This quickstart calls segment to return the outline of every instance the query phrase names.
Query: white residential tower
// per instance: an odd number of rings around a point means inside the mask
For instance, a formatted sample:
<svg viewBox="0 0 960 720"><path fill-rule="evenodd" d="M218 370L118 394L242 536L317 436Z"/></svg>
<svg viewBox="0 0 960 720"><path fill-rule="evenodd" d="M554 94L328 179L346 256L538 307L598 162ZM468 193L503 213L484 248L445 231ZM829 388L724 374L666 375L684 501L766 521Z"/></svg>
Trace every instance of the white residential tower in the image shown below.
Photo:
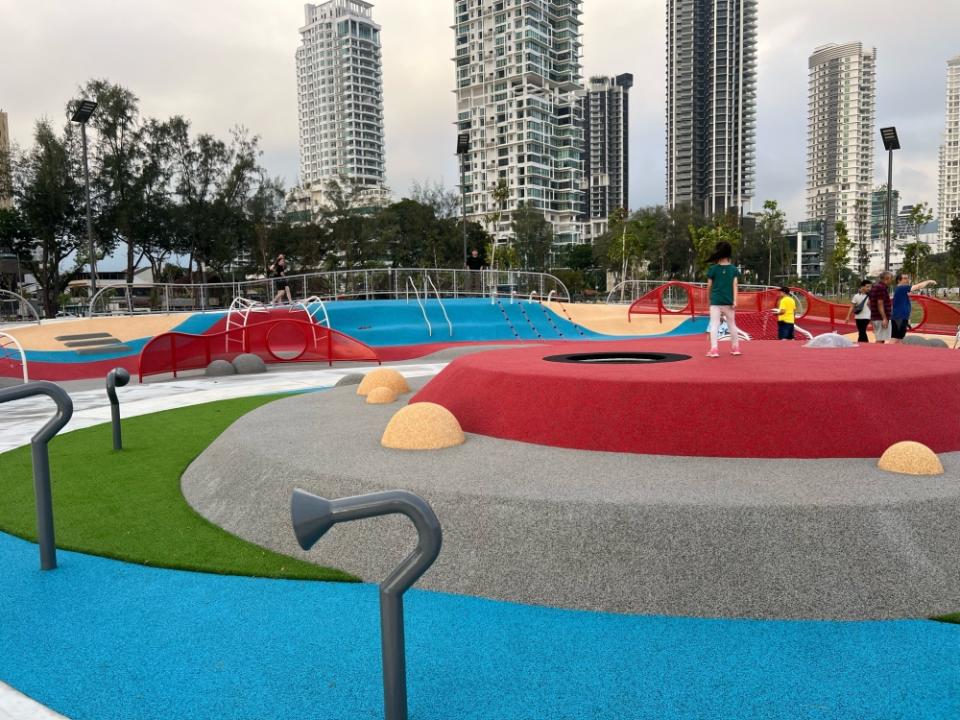
<svg viewBox="0 0 960 720"><path fill-rule="evenodd" d="M301 44L296 53L301 184L312 195L314 207L321 202L324 186L329 180L345 177L362 186L368 195L377 196L383 193L385 179L380 28L372 19L372 4L361 0L330 0L324 4L305 4L305 24L300 30Z"/></svg>
<svg viewBox="0 0 960 720"><path fill-rule="evenodd" d="M850 253L850 267L856 267L861 245L868 253L871 234L871 196L873 176L875 99L876 87L876 49L865 49L859 41L843 44L830 44L817 48L809 59L809 84L806 205L808 219L822 221L824 225L824 257L831 253L836 239L835 226L838 221L844 222L853 247Z"/></svg>

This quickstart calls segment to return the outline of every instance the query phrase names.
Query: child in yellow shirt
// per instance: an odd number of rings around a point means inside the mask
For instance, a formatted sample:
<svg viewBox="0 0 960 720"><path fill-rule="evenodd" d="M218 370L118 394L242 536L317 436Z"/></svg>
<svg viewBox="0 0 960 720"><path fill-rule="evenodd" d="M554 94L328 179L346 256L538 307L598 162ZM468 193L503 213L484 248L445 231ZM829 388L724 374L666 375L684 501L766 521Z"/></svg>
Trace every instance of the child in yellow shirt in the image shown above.
<svg viewBox="0 0 960 720"><path fill-rule="evenodd" d="M778 317L778 340L794 340L796 302L790 293L789 288L783 286L779 288L780 298L775 312Z"/></svg>

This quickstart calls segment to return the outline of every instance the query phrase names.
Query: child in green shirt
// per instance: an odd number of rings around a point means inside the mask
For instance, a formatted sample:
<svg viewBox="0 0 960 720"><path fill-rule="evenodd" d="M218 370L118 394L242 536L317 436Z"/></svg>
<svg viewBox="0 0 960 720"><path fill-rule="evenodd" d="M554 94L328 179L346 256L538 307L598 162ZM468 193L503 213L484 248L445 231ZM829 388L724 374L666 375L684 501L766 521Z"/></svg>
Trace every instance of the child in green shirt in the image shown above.
<svg viewBox="0 0 960 720"><path fill-rule="evenodd" d="M707 273L707 288L710 304L710 349L706 356L710 358L719 358L718 341L718 331L721 321L721 317L725 318L728 326L731 343L731 355L736 356L741 355L738 334L735 321L735 308L737 300L739 270L731 263L732 247L728 242L722 241L716 244L715 250L708 260L712 264Z"/></svg>

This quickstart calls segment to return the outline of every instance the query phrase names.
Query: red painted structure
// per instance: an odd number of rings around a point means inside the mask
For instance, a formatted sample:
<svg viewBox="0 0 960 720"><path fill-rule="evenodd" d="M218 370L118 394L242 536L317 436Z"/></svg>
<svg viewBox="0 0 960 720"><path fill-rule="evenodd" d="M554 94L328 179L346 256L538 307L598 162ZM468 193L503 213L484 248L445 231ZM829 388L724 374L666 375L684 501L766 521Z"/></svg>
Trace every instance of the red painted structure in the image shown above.
<svg viewBox="0 0 960 720"><path fill-rule="evenodd" d="M539 444L577 449L663 455L756 458L879 457L890 445L907 439L922 442L937 452L960 451L960 424L952 420L960 414L960 354L940 349L903 345L894 348L873 344L843 349L812 349L800 343L746 343L742 357L705 358L706 344L702 336L607 342L562 343L480 353L456 359L410 401L438 403L453 412L466 432ZM562 363L544 361L548 355L607 352L657 352L690 355L687 361L654 364ZM895 414L880 411L895 396Z"/></svg>
<svg viewBox="0 0 960 720"><path fill-rule="evenodd" d="M676 281L671 281L651 291L633 303L628 310L628 321L632 315L641 314L674 315L704 316L709 314L709 299L706 286ZM796 320L805 328L815 333L832 331L855 332L855 324L852 320L845 322L850 305L834 303L812 294L801 288L791 287L791 292L800 299ZM920 307L923 313L921 321L912 327L913 332L954 335L960 326L960 310L949 304L924 295L910 295L911 301ZM737 301L737 312L763 312L775 308L779 299L779 291L772 289L758 291L739 291ZM682 304L667 302L664 297L671 292L686 297Z"/></svg>
<svg viewBox="0 0 960 720"><path fill-rule="evenodd" d="M175 377L179 371L203 369L216 359L231 360L243 353L253 353L268 363L299 362L327 362L330 366L335 361L381 362L376 352L365 344L343 333L311 322L275 316L246 326L213 333L197 334L170 332L156 336L145 345L139 356L137 371L141 382L145 376L171 372Z"/></svg>

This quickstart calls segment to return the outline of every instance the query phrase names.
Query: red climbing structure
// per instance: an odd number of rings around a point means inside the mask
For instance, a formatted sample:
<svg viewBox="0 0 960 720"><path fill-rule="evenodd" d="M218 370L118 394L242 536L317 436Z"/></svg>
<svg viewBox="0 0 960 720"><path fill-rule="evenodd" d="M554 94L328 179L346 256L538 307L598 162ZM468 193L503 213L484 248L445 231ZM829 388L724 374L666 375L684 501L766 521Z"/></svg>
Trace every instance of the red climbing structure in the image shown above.
<svg viewBox="0 0 960 720"><path fill-rule="evenodd" d="M633 303L628 310L628 320L634 315L657 314L662 320L663 316L688 315L692 317L709 315L709 301L706 286L676 281L671 281L651 291ZM855 332L855 324L852 320L845 322L850 306L846 304L834 303L812 294L801 288L792 287L790 292L798 299L797 322L814 335L827 332ZM911 295L911 300L922 309L922 319L912 327L914 332L955 335L960 327L960 310L949 304L933 298L921 295ZM737 294L737 313L763 313L776 307L780 294L775 288L756 291L742 290ZM773 338L777 337L773 323ZM765 338L769 333L760 333Z"/></svg>
<svg viewBox="0 0 960 720"><path fill-rule="evenodd" d="M327 362L330 366L335 361L380 362L376 352L365 344L341 332L307 321L275 315L249 325L213 333L197 334L170 332L156 336L145 345L139 356L138 371L141 383L145 376L166 373L176 375L179 371L204 369L212 361L218 359L231 360L243 353L253 353L268 363L299 362Z"/></svg>

